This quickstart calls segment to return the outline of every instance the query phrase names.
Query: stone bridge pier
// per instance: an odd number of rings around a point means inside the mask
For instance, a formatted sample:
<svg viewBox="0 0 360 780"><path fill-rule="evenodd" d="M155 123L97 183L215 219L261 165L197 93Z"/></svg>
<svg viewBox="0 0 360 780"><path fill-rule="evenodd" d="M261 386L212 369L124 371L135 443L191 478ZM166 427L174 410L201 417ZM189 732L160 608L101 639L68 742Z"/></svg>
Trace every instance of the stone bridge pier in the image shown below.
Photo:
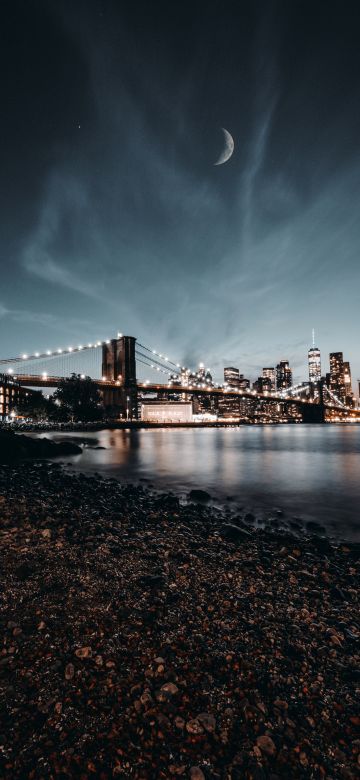
<svg viewBox="0 0 360 780"><path fill-rule="evenodd" d="M102 376L112 381L119 382L119 385L113 388L104 388L103 395L103 401L105 406L111 406L118 407L121 415L122 416L129 419L137 419L138 415L137 381L136 376L136 361L135 350L136 338L129 336L122 336L112 340L107 344L103 344L102 351Z"/></svg>

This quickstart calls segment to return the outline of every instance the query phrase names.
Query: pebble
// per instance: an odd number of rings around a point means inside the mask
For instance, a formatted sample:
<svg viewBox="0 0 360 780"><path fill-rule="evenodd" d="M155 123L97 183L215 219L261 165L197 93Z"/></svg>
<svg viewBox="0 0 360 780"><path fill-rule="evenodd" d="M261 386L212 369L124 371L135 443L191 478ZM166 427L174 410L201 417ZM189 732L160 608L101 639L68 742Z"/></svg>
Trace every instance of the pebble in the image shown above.
<svg viewBox="0 0 360 780"><path fill-rule="evenodd" d="M190 780L205 780L205 776L201 769L197 766L193 766L190 770Z"/></svg>
<svg viewBox="0 0 360 780"><path fill-rule="evenodd" d="M266 735L262 735L257 738L256 743L258 747L265 754L270 756L274 756L276 752L276 747L273 741L270 737Z"/></svg>
<svg viewBox="0 0 360 780"><path fill-rule="evenodd" d="M270 528L255 529L255 520L245 526L237 510L219 511L205 502L181 505L170 496L149 495L146 488L69 472L55 465L34 462L0 468L0 530L1 558L0 581L2 628L0 667L7 705L6 728L1 736L1 777L5 780L72 777L110 779L117 775L142 780L167 780L179 776L200 780L281 780L356 776L360 743L356 742L360 723L356 693L359 683L359 546L336 544L320 535L296 536Z"/></svg>

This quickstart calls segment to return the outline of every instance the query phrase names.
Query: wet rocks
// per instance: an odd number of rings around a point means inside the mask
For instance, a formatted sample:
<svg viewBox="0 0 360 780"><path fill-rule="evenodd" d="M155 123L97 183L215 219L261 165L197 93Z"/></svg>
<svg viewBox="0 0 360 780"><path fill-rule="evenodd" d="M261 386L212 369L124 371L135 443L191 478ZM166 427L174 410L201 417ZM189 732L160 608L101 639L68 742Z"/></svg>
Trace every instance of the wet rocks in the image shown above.
<svg viewBox="0 0 360 780"><path fill-rule="evenodd" d="M168 682L170 683L165 683L155 695L157 700L160 702L170 701L179 691L178 687L174 683Z"/></svg>
<svg viewBox="0 0 360 780"><path fill-rule="evenodd" d="M214 716L208 713L200 713L200 714L196 716L197 721L200 723L207 732L211 733L215 732L216 726L216 721Z"/></svg>
<svg viewBox="0 0 360 780"><path fill-rule="evenodd" d="M247 512L244 517L244 522L249 524L253 524L256 520L256 518L254 514L250 512Z"/></svg>
<svg viewBox="0 0 360 780"><path fill-rule="evenodd" d="M0 468L0 617L1 621L0 682L1 747L0 776L6 780L73 777L110 779L118 775L136 780L171 780L177 776L197 780L241 780L356 777L360 760L358 700L360 628L359 619L359 547L334 543L314 533L297 537L267 527L249 530L237 509L227 513L199 503L177 504L170 493L162 499L141 487L74 473L43 463L24 463Z"/></svg>
<svg viewBox="0 0 360 780"><path fill-rule="evenodd" d="M200 489L192 489L189 493L189 497L190 501L202 503L206 503L210 501L211 500L211 496L210 495L207 491Z"/></svg>
<svg viewBox="0 0 360 780"><path fill-rule="evenodd" d="M262 735L257 738L256 743L261 752L269 756L274 756L276 753L276 748L275 744L270 736L266 735Z"/></svg>
<svg viewBox="0 0 360 780"><path fill-rule="evenodd" d="M166 580L165 576L161 573L157 574L148 574L140 576L138 580L139 585L147 588L151 588L155 589L160 588L165 586Z"/></svg>
<svg viewBox="0 0 360 780"><path fill-rule="evenodd" d="M200 767L195 766L190 768L190 780L205 780L205 776L203 772L200 768Z"/></svg>
<svg viewBox="0 0 360 780"><path fill-rule="evenodd" d="M245 529L239 526L232 523L226 523L221 526L220 531L222 538L236 543L245 541L251 539L251 533Z"/></svg>
<svg viewBox="0 0 360 780"><path fill-rule="evenodd" d="M70 441L66 441L57 443L46 438L33 438L30 436L15 433L11 431L0 430L0 464L10 463L14 461L26 458L48 458L79 454L83 451L78 445Z"/></svg>

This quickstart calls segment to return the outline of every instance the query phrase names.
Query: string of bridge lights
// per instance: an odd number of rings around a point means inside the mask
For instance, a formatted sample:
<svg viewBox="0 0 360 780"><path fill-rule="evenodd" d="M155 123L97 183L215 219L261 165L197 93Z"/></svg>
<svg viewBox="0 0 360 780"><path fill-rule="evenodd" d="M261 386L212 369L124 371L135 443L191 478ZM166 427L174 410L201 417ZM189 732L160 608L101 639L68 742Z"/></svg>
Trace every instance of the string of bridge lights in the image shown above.
<svg viewBox="0 0 360 780"><path fill-rule="evenodd" d="M181 365L178 363L176 363L168 358L167 356L163 355L156 350L148 347L140 343L139 342L136 346L136 350L138 347L145 350L150 353L150 354L155 355L168 364L173 366L173 367L177 369L181 369Z"/></svg>
<svg viewBox="0 0 360 780"><path fill-rule="evenodd" d="M109 338L104 340L96 340L87 344L81 344L64 348L58 348L54 350L50 350L36 351L32 353L24 353L18 356L5 359L0 359L0 365L18 364L22 362L40 360L68 355L98 348L111 343ZM177 374L181 368L180 364L175 362L156 350L139 343L135 347L136 356L139 361L146 366L164 374L168 374L171 369ZM9 368L7 372L10 375L14 373L14 368ZM41 376L48 377L47 372L43 372ZM123 334L118 332L117 338L121 338ZM146 351L148 355L141 352L139 348Z"/></svg>
<svg viewBox="0 0 360 780"><path fill-rule="evenodd" d="M185 371L185 368L171 360L168 356L157 351L138 342L135 347L136 359L148 368L163 374L169 375L171 369L173 375L178 377L181 371ZM111 339L104 340L96 340L87 344L81 344L53 350L37 351L31 354L24 353L19 356L6 359L0 359L0 365L18 364L23 362L49 358L54 358L81 352L92 349L97 349L101 347L105 344L111 344ZM308 389L308 385L299 384L273 394L270 390L269 398L273 397L276 400L283 400L287 397L292 396L294 400L301 400L300 394ZM231 388L228 386L217 386L222 388L224 392L235 392L236 394L257 395L256 391L249 389L244 390ZM328 387L324 386L324 389L332 401L342 408L346 408L342 402ZM10 375L14 374L14 368L8 368L7 373ZM209 391L212 389L204 384L200 387ZM48 378L47 372L42 372L42 378ZM117 332L117 338L121 338L123 334ZM187 389L192 389L193 385L187 385ZM81 374L81 378L85 378L85 374ZM106 377L102 377L102 381L106 381ZM144 354L143 350L149 354ZM269 391L265 391L266 396ZM148 379L145 383L149 383Z"/></svg>
<svg viewBox="0 0 360 780"><path fill-rule="evenodd" d="M48 350L41 352L37 351L31 354L24 353L20 356L0 360L0 364L19 363L26 361L49 358L50 357L57 357L64 355L101 347L104 344L110 344L110 340L105 340L103 341L98 341L84 345L79 345L74 347L70 346L66 348L59 348L55 350Z"/></svg>

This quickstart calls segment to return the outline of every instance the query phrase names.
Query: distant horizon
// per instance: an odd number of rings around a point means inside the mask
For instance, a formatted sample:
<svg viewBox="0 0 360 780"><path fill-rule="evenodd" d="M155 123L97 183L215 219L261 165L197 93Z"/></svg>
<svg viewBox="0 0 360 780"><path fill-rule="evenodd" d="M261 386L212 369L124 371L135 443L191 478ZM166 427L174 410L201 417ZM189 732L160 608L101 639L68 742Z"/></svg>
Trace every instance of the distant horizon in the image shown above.
<svg viewBox="0 0 360 780"><path fill-rule="evenodd" d="M357 329L360 281L360 223L358 212L360 185L360 16L357 3L349 0L344 10L336 1L289 3L283 0L230 1L221 15L217 1L196 0L194 5L139 2L134 6L109 0L63 3L54 0L15 0L3 7L0 40L3 79L1 164L3 193L0 251L2 270L0 298L0 358L38 345L44 348L69 344L75 336L81 342L119 329L139 335L189 366L206 361L218 375L225 363L236 362L250 377L285 354L298 378L307 375L306 354L313 327L323 355L340 349L351 365L353 381L360 377L360 356Z"/></svg>
<svg viewBox="0 0 360 780"><path fill-rule="evenodd" d="M275 368L283 360L287 360L293 372L294 383L307 381L309 374L307 361L304 365L305 367L304 375L300 375L300 369L296 374L290 359L282 355L272 362L265 363L258 368L258 373L244 369L241 363L234 361L227 362L215 369L212 367L211 363L200 359L196 364L188 365L181 361L178 361L180 366L195 371L202 365L211 372L213 379L222 383L224 369L228 367L233 367L239 369L240 373L252 382L259 378L264 368ZM79 341L74 341L74 346L50 348L43 350L30 350L27 352L21 352L11 359L18 358L20 361L24 359L23 355L34 356L38 352L43 356L45 360L50 356L46 355L47 351L52 352L55 360L56 354L60 349L63 355L74 353L79 354L77 350ZM152 373L154 377L158 376L158 372L149 367L147 370L138 362L137 369L137 377L148 378ZM330 366L324 371L323 352L317 345L312 344L307 348L306 357L311 349L319 349L321 357L321 376L324 377L329 372ZM352 389L356 397L360 397L359 392L359 380L354 377L350 360L350 364L352 383ZM329 358L330 354L342 351L344 360L347 361L346 351L335 349L327 353L327 363L329 363ZM91 343L95 345L99 342L103 343L110 339L95 339ZM170 360L175 361L174 357L170 354ZM173 369L169 368L169 374L173 373ZM110 340L116 338L116 336L111 336ZM166 350L163 350L163 355L167 354ZM221 380L217 379L220 372ZM0 374L3 372L0 364ZM76 371L74 369L74 373L81 373ZM141 340L135 337L138 342ZM9 373L4 369L4 373ZM69 347L72 351L69 353Z"/></svg>

